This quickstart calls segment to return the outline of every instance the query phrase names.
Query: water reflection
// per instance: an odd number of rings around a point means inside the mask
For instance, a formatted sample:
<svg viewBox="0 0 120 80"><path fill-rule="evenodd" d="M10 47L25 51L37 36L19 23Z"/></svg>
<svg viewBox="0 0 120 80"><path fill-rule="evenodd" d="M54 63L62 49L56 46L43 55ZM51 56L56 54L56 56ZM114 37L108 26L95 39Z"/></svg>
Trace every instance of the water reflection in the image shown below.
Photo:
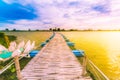
<svg viewBox="0 0 120 80"><path fill-rule="evenodd" d="M63 32L63 34L69 38L72 42L75 42L75 45L77 49L81 49L85 50L85 51L89 58L90 59L107 75L110 79L111 80L116 80L120 79L120 32Z"/></svg>

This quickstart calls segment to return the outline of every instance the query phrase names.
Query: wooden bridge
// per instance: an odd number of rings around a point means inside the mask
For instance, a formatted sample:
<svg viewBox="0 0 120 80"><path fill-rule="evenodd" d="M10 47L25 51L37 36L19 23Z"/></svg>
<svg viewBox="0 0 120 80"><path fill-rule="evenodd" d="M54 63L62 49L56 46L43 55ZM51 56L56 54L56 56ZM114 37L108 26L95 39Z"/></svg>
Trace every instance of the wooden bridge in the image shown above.
<svg viewBox="0 0 120 80"><path fill-rule="evenodd" d="M93 80L88 76L82 76L82 72L83 68L81 64L79 63L77 59L74 55L71 50L66 43L64 39L60 34L56 33L54 37L48 44L44 46L38 54L28 63L22 71L21 73L22 75L22 80Z"/></svg>

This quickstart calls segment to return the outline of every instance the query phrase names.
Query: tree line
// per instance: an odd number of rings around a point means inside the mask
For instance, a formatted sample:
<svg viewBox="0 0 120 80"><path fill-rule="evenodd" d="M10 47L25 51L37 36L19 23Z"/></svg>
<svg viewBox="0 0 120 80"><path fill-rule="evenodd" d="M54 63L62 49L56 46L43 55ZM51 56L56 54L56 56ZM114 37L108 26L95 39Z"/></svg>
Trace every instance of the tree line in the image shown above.
<svg viewBox="0 0 120 80"><path fill-rule="evenodd" d="M28 30L18 30L14 28L15 29L10 30L7 28L4 30L1 31L120 31L120 29L116 30L109 30L105 29L107 30L99 29L96 30L92 29L88 28L90 29L77 30L79 29L67 29L67 30L63 28L59 28L55 27L56 28L50 28L47 30L38 30L40 29L33 30L29 28Z"/></svg>

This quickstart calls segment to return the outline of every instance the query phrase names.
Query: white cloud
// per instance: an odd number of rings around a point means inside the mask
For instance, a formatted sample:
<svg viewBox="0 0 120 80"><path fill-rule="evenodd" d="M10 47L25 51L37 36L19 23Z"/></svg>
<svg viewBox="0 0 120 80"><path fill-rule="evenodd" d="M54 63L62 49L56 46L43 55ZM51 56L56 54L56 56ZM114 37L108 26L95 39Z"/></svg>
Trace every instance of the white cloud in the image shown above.
<svg viewBox="0 0 120 80"><path fill-rule="evenodd" d="M62 26L62 28L80 28L78 29L83 28L93 28L97 29L102 28L106 29L107 27L108 29L115 28L120 28L120 0L18 0L17 4L18 3L19 3L25 6L26 5L32 5L36 10L36 12L39 17L36 19L32 21L28 20L21 20L15 21L15 24L14 24L18 29L20 25L24 29L30 27L34 29L37 28L44 28L42 29L48 28L52 26L54 27L58 26ZM110 10L108 13L96 11L91 7L95 6L99 5L100 5ZM16 2L15 0L3 0L7 3ZM50 24L45 24L45 22L50 22ZM71 2L73 2L74 3L70 5ZM29 27L24 27L27 26Z"/></svg>
<svg viewBox="0 0 120 80"><path fill-rule="evenodd" d="M112 0L111 3L111 12L112 10L111 15L111 16L115 16L120 17L120 0Z"/></svg>
<svg viewBox="0 0 120 80"><path fill-rule="evenodd" d="M13 0L3 0L5 3L10 4L11 4Z"/></svg>
<svg viewBox="0 0 120 80"><path fill-rule="evenodd" d="M18 2L17 0L1 0L8 4L10 4Z"/></svg>

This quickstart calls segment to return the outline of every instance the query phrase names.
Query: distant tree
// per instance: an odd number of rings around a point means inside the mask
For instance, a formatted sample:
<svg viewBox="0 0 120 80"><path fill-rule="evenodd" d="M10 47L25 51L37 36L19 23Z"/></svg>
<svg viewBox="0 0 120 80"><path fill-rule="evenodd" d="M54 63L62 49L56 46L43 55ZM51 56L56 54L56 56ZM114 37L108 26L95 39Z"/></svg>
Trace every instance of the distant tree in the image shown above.
<svg viewBox="0 0 120 80"><path fill-rule="evenodd" d="M93 31L90 27L88 30L89 31Z"/></svg>
<svg viewBox="0 0 120 80"><path fill-rule="evenodd" d="M14 31L16 31L15 27L13 30Z"/></svg>
<svg viewBox="0 0 120 80"><path fill-rule="evenodd" d="M60 28L58 28L57 31L60 31Z"/></svg>
<svg viewBox="0 0 120 80"><path fill-rule="evenodd" d="M36 31L39 31L39 29L36 29Z"/></svg>
<svg viewBox="0 0 120 80"><path fill-rule="evenodd" d="M65 29L61 29L61 31L65 31Z"/></svg>
<svg viewBox="0 0 120 80"><path fill-rule="evenodd" d="M70 29L69 31L74 31L74 29Z"/></svg>
<svg viewBox="0 0 120 80"><path fill-rule="evenodd" d="M56 31L54 28L53 31Z"/></svg>
<svg viewBox="0 0 120 80"><path fill-rule="evenodd" d="M69 29L69 31L78 31L78 29Z"/></svg>
<svg viewBox="0 0 120 80"><path fill-rule="evenodd" d="M31 31L31 29L28 29L28 31Z"/></svg>
<svg viewBox="0 0 120 80"><path fill-rule="evenodd" d="M56 28L54 28L53 31L56 31Z"/></svg>
<svg viewBox="0 0 120 80"><path fill-rule="evenodd" d="M103 31L100 29L96 30L99 31Z"/></svg>
<svg viewBox="0 0 120 80"><path fill-rule="evenodd" d="M6 27L5 31L9 31L8 27L7 29Z"/></svg>
<svg viewBox="0 0 120 80"><path fill-rule="evenodd" d="M88 29L82 30L85 31L92 31L94 30L90 28Z"/></svg>
<svg viewBox="0 0 120 80"><path fill-rule="evenodd" d="M52 31L52 28L49 28L50 31Z"/></svg>

